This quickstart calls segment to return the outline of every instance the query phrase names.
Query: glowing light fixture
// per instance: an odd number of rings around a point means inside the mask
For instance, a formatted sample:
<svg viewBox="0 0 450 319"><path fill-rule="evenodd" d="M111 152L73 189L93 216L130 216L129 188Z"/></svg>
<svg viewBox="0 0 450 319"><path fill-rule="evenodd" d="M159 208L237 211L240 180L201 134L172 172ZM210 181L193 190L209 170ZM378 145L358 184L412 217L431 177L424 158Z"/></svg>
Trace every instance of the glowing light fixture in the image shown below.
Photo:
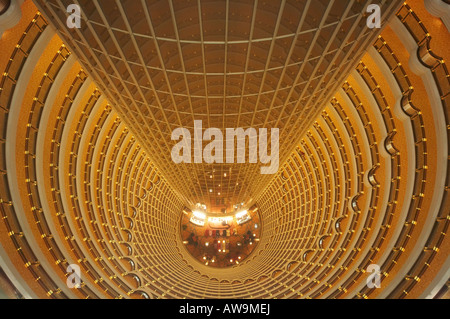
<svg viewBox="0 0 450 319"><path fill-rule="evenodd" d="M247 210L244 210L239 212L234 216L236 216L236 220L238 225L240 225L250 220L251 219L250 215L249 215Z"/></svg>
<svg viewBox="0 0 450 319"><path fill-rule="evenodd" d="M206 215L204 213L197 211L193 211L193 215L197 218L202 220L206 219Z"/></svg>
<svg viewBox="0 0 450 319"><path fill-rule="evenodd" d="M199 211L193 211L191 218L190 217L190 222L191 222L196 225L200 226L204 226L206 217L206 214L203 213Z"/></svg>
<svg viewBox="0 0 450 319"><path fill-rule="evenodd" d="M236 214L236 218L241 218L245 216L247 214L248 214L247 210L243 210L245 211L242 211Z"/></svg>

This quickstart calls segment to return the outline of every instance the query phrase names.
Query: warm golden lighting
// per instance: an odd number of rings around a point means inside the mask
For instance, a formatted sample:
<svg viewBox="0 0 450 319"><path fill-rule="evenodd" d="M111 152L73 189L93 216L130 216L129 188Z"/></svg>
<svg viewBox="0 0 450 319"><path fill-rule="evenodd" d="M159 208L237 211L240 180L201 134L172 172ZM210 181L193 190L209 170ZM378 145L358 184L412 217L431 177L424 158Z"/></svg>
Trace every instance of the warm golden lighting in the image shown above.
<svg viewBox="0 0 450 319"><path fill-rule="evenodd" d="M449 20L443 0L378 1L372 15L364 1L268 1L110 1L106 7L95 2L75 1L82 9L81 28L69 29L67 1L21 0L0 0L0 211L0 223L0 287L6 281L8 298L101 299L146 298L329 299L417 299L448 298L448 257L449 129ZM66 281L78 266L83 282L73 290ZM376 16L378 6L382 15L381 26L370 25L368 16ZM4 21L15 10L18 23ZM266 129L269 144L259 144ZM275 169L268 175L263 170L274 163ZM220 146L220 133L228 139ZM180 146L192 138L190 148Z"/></svg>

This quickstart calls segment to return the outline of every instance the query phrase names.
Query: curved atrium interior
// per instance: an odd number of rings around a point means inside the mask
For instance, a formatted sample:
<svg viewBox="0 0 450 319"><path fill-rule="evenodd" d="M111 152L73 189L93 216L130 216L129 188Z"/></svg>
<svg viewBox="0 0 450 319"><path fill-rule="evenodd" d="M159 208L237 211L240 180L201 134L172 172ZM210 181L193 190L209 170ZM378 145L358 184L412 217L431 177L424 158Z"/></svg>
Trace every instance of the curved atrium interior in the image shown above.
<svg viewBox="0 0 450 319"><path fill-rule="evenodd" d="M361 298L448 298L450 270L449 211L450 50L450 4L448 0L365 1L359 0L187 0L134 1L128 0L0 0L0 298ZM231 157L217 146L214 150L214 161L201 158L208 148L207 128L215 128L214 133L240 128L259 133L259 161L238 161L238 152L251 147L251 134ZM172 135L177 128L187 129L195 137L191 161L175 162L172 151L177 142ZM80 282L74 289L69 285L70 271L79 266ZM380 278L379 287L367 284L374 266ZM276 171L264 175L261 169L268 166L269 153ZM261 142L266 136L270 142L263 157ZM279 144L270 138L278 128ZM368 10L371 3L381 10Z"/></svg>

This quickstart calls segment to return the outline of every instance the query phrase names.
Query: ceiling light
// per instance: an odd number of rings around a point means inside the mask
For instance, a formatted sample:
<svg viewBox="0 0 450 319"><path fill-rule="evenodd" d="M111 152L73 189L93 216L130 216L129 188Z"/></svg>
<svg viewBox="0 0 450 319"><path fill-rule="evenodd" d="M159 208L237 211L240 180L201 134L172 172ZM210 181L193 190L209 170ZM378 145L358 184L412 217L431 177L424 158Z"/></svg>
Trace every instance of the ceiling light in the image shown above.
<svg viewBox="0 0 450 319"><path fill-rule="evenodd" d="M249 212L246 210L239 212L235 215L236 217L237 218L241 218L247 214Z"/></svg>
<svg viewBox="0 0 450 319"><path fill-rule="evenodd" d="M206 215L203 213L199 211L193 211L193 215L197 218L203 220L206 218Z"/></svg>

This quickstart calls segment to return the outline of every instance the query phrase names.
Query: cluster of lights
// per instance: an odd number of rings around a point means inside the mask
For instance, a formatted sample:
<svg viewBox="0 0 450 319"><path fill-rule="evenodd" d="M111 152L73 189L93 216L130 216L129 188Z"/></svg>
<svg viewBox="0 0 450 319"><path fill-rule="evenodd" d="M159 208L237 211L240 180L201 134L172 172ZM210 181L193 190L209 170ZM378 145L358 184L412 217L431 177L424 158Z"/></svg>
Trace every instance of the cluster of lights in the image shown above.
<svg viewBox="0 0 450 319"><path fill-rule="evenodd" d="M191 221L195 224L202 226L204 226L204 222L205 222L207 218L206 211L206 205L198 203L196 206L197 209L192 212ZM249 215L247 210L243 210L235 214L235 216L238 225L242 224L246 222L251 219L250 215ZM224 221L229 222L233 220L233 216L225 216L223 217L208 217L208 222L215 223L220 223ZM255 225L255 229L259 226ZM212 189L209 190L212 192Z"/></svg>
<svg viewBox="0 0 450 319"><path fill-rule="evenodd" d="M206 211L207 208L205 204L197 203L196 206L197 209L201 210Z"/></svg>
<svg viewBox="0 0 450 319"><path fill-rule="evenodd" d="M209 259L205 256L203 258L204 262L205 260L205 265L209 265L209 262L215 263L215 259L213 257L211 260L207 260Z"/></svg>
<svg viewBox="0 0 450 319"><path fill-rule="evenodd" d="M204 226L206 221L212 224L223 224L228 223L236 219L237 224L239 225L243 224L252 219L248 211L248 210L241 208L245 203L241 203L234 205L236 214L229 216L208 216L206 205L197 203L195 208L191 214L191 222L200 226ZM227 252L226 247L226 240L217 240L218 246L216 251L223 257ZM201 258L206 266L217 261L217 256L213 257L205 255ZM238 265L243 257L239 256L227 259L225 256L225 261L227 261L231 264ZM248 244L252 246L254 241L259 241L259 238L256 238L256 233L254 233L249 236ZM205 241L203 245L206 247L211 247L211 242ZM259 224L254 224L255 229L259 228ZM237 246L241 247L242 243L238 241ZM187 244L187 241L182 242Z"/></svg>
<svg viewBox="0 0 450 319"><path fill-rule="evenodd" d="M210 257L205 256L204 255L202 259L203 259L205 263L205 265L209 265L210 261L211 263L215 263L216 260L214 259L217 257L212 257L210 260ZM232 263L239 264L242 258L243 257L239 256L235 259L229 259L229 262Z"/></svg>
<svg viewBox="0 0 450 319"><path fill-rule="evenodd" d="M193 211L193 215L197 218L203 220L207 219L206 218L206 214L203 213L199 211Z"/></svg>
<svg viewBox="0 0 450 319"><path fill-rule="evenodd" d="M245 215L249 213L247 212L249 211L246 210L242 211L238 213L234 216L236 216L236 218L241 218L245 216Z"/></svg>
<svg viewBox="0 0 450 319"><path fill-rule="evenodd" d="M239 212L235 215L237 222L237 224L240 225L250 220L251 219L250 215L249 215L247 210L244 210Z"/></svg>
<svg viewBox="0 0 450 319"><path fill-rule="evenodd" d="M193 211L192 215L190 219L191 222L199 226L204 226L206 218L206 214L202 212L198 211Z"/></svg>
<svg viewBox="0 0 450 319"><path fill-rule="evenodd" d="M229 260L230 263L234 263L233 262L236 264L239 264L240 259L241 261L241 256L238 256L236 260L232 259Z"/></svg>
<svg viewBox="0 0 450 319"><path fill-rule="evenodd" d="M198 203L196 204L196 208L192 213L192 217L191 215L190 221L194 224L199 226L203 226L205 225L206 217L206 210L207 208L205 204Z"/></svg>
<svg viewBox="0 0 450 319"><path fill-rule="evenodd" d="M222 247L225 247L226 241L225 240L221 241L219 240L218 242L219 246L222 242L223 243ZM225 253L226 251L226 249L225 248L223 249L218 249L218 252L221 252Z"/></svg>
<svg viewBox="0 0 450 319"><path fill-rule="evenodd" d="M223 217L209 217L208 220L209 222L216 223L222 223L222 221L226 221L228 222L233 220L233 217L231 216L227 216Z"/></svg>

